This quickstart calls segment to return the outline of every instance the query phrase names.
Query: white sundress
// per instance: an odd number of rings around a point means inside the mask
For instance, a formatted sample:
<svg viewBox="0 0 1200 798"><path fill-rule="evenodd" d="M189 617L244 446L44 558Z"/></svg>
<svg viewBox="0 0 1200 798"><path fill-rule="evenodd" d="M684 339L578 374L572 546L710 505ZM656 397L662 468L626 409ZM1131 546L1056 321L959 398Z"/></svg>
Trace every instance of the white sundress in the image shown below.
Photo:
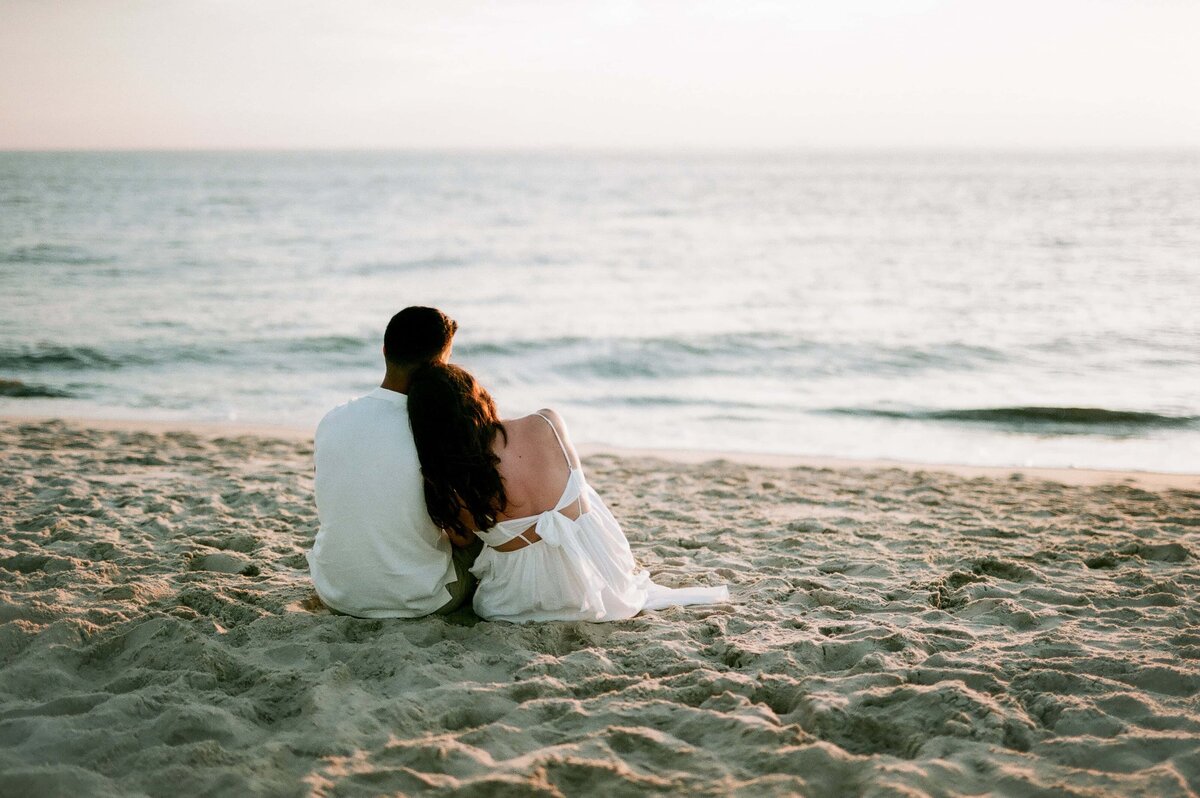
<svg viewBox="0 0 1200 798"><path fill-rule="evenodd" d="M533 516L503 520L477 535L486 543L471 570L480 580L472 605L481 618L517 622L564 620L609 621L629 618L644 610L655 610L674 605L708 604L729 601L727 586L670 588L655 584L646 570L638 567L621 527L595 490L587 482L581 467L573 465L552 421L538 413L552 427L571 472L556 507ZM494 549L520 537L529 545L502 553ZM574 504L578 506L579 515L574 520L561 512ZM541 541L530 541L525 532L535 530Z"/></svg>

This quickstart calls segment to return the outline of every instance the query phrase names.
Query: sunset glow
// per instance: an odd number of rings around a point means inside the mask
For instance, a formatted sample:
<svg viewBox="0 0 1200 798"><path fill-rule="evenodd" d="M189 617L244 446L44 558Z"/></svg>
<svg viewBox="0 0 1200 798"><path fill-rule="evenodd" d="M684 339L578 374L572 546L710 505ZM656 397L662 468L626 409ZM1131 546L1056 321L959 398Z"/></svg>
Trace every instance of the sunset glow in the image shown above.
<svg viewBox="0 0 1200 798"><path fill-rule="evenodd" d="M48 3L0 0L0 148L544 148L1041 147L1184 146L1200 142L1200 51L1193 42L1200 25L1200 5L1177 2L950 3L922 0L837 3L585 3L193 2Z"/></svg>

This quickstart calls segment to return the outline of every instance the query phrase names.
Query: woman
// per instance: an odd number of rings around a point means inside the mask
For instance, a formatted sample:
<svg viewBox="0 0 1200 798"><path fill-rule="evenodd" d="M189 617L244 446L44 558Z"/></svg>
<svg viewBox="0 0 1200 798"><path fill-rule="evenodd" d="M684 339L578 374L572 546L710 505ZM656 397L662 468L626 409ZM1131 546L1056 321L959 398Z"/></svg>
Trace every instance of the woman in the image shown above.
<svg viewBox="0 0 1200 798"><path fill-rule="evenodd" d="M409 416L423 475L428 513L458 547L469 544L474 533L486 544L471 570L480 579L472 606L482 618L518 622L557 620L609 621L632 617L642 610L729 600L726 586L672 589L653 584L647 572L636 565L620 526L585 477L560 417L550 409L518 419L500 421L491 397L468 372L454 365L433 363L414 371L408 395Z"/></svg>

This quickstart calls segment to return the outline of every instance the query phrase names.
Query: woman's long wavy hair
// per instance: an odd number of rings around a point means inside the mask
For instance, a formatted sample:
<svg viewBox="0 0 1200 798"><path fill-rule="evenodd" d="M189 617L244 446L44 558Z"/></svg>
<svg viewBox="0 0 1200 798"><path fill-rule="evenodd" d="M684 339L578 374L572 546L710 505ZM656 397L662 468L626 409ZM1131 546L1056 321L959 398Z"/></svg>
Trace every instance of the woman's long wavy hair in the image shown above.
<svg viewBox="0 0 1200 798"><path fill-rule="evenodd" d="M496 523L496 515L508 504L503 483L497 468L499 458L491 451L496 434L507 436L491 397L469 372L452 364L428 363L412 372L408 395L408 412L423 476L425 498L429 514L438 527L468 536L473 532L463 520L463 510L467 510L477 529L488 529Z"/></svg>

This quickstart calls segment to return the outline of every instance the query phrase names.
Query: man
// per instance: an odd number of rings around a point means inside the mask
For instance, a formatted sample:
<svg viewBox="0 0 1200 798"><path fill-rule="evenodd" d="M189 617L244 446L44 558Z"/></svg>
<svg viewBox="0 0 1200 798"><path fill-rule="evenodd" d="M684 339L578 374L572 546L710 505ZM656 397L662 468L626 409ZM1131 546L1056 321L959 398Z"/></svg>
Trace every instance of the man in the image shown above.
<svg viewBox="0 0 1200 798"><path fill-rule="evenodd" d="M448 360L457 324L439 310L423 307L408 307L396 314L389 322L384 337L385 378L378 389L331 410L320 423L315 434L315 489L320 528L307 559L316 591L324 603L337 612L364 618L415 617L452 611L466 601L474 581L468 570L480 546L458 550L432 521L425 506L422 476L408 417L406 395L413 370L424 362Z"/></svg>

